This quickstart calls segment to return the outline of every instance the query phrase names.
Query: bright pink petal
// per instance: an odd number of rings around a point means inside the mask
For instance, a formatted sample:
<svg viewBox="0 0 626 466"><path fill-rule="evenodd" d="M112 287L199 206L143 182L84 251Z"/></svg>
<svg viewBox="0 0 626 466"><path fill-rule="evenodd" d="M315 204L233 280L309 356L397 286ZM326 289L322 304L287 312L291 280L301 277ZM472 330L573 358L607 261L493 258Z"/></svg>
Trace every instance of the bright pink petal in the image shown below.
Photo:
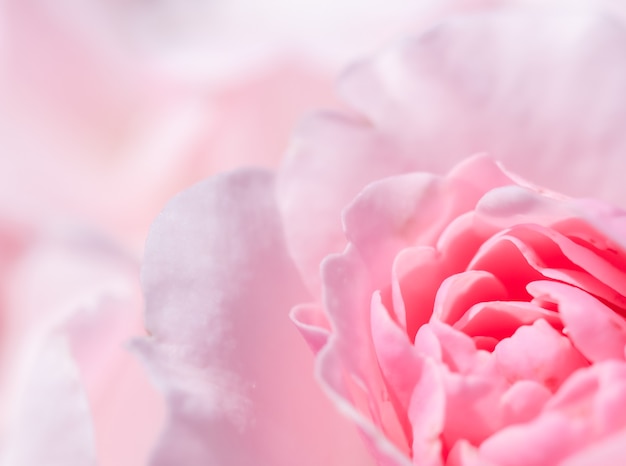
<svg viewBox="0 0 626 466"><path fill-rule="evenodd" d="M487 461L480 457L478 449L465 440L460 440L454 444L449 454L446 464L446 466L496 466L495 464Z"/></svg>
<svg viewBox="0 0 626 466"><path fill-rule="evenodd" d="M273 466L344 464L366 454L352 427L344 423L313 380L313 357L288 316L290 307L309 299L285 249L279 217L274 204L273 178L265 172L250 170L224 175L198 185L174 198L156 221L149 238L142 278L147 302L147 324L153 338L135 343L169 402L170 422L153 457L152 465L186 464L191 465L211 464L232 465L251 464Z"/></svg>
<svg viewBox="0 0 626 466"><path fill-rule="evenodd" d="M454 328L474 337L491 337L499 340L511 336L520 326L532 323L538 319L544 319L557 328L560 327L560 318L558 313L544 309L532 303L512 301L498 301L481 303L474 305L455 323Z"/></svg>
<svg viewBox="0 0 626 466"><path fill-rule="evenodd" d="M594 297L575 287L556 282L541 281L529 284L528 289L535 296L542 296L558 304L559 312L567 334L576 348L588 359L594 363L608 359L623 359L626 345L626 320Z"/></svg>
<svg viewBox="0 0 626 466"><path fill-rule="evenodd" d="M466 310L475 304L486 301L494 301L508 298L507 290L499 280L490 272L471 270L466 272L453 275L445 279L437 291L433 312L431 320L438 320L452 325L462 317Z"/></svg>

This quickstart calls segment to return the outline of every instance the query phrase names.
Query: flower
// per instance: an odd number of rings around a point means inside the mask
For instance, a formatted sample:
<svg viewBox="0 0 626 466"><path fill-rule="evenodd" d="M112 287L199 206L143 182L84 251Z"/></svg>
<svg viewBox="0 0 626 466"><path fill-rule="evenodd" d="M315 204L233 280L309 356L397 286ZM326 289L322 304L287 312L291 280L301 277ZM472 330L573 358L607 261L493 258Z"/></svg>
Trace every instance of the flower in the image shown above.
<svg viewBox="0 0 626 466"><path fill-rule="evenodd" d="M323 307L307 305L294 308L293 317L318 356L318 374L327 391L350 415L368 438L379 464L470 464L474 460L502 466L558 464L567 458L577 462L576 454L593 444L625 431L626 419L617 408L626 399L626 322L624 318L626 258L624 246L625 211L596 202L571 200L510 178L489 160L478 156L457 167L444 179L418 173L396 176L369 185L343 213L348 246L342 254L327 257L322 266ZM327 313L332 326L323 321Z"/></svg>
<svg viewBox="0 0 626 466"><path fill-rule="evenodd" d="M621 127L626 106L621 86L626 69L623 20L603 4L580 4L572 11L520 4L510 8L500 6L443 21L439 26L349 70L339 85L353 113L321 113L305 121L294 137L290 152L278 173L250 169L219 175L175 197L156 221L149 236L143 279L151 337L134 344L166 395L171 418L151 463L291 465L437 465L618 464L623 454L626 387L624 299L626 194L619 176L626 144ZM515 171L551 189L538 188L483 156L466 159L477 152L487 152ZM313 364L287 321L288 311L316 357ZM347 421L357 427L365 441L361 444Z"/></svg>

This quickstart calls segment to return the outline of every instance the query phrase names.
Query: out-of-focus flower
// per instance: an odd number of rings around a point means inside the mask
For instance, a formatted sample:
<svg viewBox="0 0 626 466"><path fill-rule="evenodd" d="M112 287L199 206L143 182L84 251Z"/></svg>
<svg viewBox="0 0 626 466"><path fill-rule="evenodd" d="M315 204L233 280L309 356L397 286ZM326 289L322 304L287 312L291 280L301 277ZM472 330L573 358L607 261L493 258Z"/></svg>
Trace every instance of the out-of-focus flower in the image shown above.
<svg viewBox="0 0 626 466"><path fill-rule="evenodd" d="M93 23L78 21L77 12L70 9L66 17L60 5L10 1L4 3L5 21L1 51L0 100L2 107L0 137L3 149L0 159L0 212L3 216L38 225L54 222L83 223L114 237L127 247L140 252L150 222L168 198L181 189L220 169L227 169L244 163L275 166L285 149L287 136L296 117L321 102L333 105L330 79L313 63L281 52L241 74L230 73L227 80L190 81L161 71L144 56L126 51L113 39L114 29L105 37L103 29L84 30Z"/></svg>
<svg viewBox="0 0 626 466"><path fill-rule="evenodd" d="M163 403L134 358L124 346L125 342L143 332L142 299L138 282L138 262L114 245L93 234L75 232L70 235L59 232L31 230L15 226L10 230L5 222L2 229L3 253L0 257L2 280L0 287L0 379L0 462L3 466L116 464L127 465L144 463L164 420Z"/></svg>
<svg viewBox="0 0 626 466"><path fill-rule="evenodd" d="M605 4L578 4L574 11L517 1L510 9L496 1L488 8L457 16L346 73L340 91L355 112L319 114L306 120L294 138L290 154L278 173L250 169L215 177L175 197L155 222L148 243L143 275L150 339L135 344L166 396L171 419L151 463L292 465L529 464L619 464L623 455L625 380L624 262L626 251L625 212L597 201L576 200L541 189L504 172L486 158L476 158L457 166L446 178L423 172L444 173L472 154L485 151L526 177L573 196L594 196L626 208L626 191L620 176L626 143L623 132L626 26ZM310 357L286 321L289 311L316 355L314 384ZM360 444L345 419L358 427L366 442ZM332 406L320 399L321 386Z"/></svg>
<svg viewBox="0 0 626 466"><path fill-rule="evenodd" d="M74 465L133 466L144 463L163 425L163 405L125 345L130 338L145 335L141 314L143 307L137 279L139 259L149 224L168 197L210 174L248 164L275 168L281 158L296 117L314 106L335 106L330 75L344 58L365 49L402 27L399 11L412 3L371 1L362 19L350 18L350 32L339 55L335 40L348 10L319 12L320 5L310 2L306 13L288 2L132 2L7 0L0 2L0 288L0 463L4 466ZM382 8L394 9L383 23L373 24ZM277 9L292 16L272 14ZM319 29L326 22L333 27Z"/></svg>

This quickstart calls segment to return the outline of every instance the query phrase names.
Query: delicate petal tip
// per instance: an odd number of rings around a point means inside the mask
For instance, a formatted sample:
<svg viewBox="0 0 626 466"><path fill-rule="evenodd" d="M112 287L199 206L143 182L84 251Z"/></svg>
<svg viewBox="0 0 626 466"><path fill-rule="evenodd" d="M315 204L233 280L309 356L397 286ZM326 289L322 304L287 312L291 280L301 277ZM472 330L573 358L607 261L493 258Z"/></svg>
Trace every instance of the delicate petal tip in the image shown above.
<svg viewBox="0 0 626 466"><path fill-rule="evenodd" d="M314 354L317 354L326 344L331 333L331 327L326 316L318 305L312 304L302 304L294 307L290 312L289 317L296 326Z"/></svg>

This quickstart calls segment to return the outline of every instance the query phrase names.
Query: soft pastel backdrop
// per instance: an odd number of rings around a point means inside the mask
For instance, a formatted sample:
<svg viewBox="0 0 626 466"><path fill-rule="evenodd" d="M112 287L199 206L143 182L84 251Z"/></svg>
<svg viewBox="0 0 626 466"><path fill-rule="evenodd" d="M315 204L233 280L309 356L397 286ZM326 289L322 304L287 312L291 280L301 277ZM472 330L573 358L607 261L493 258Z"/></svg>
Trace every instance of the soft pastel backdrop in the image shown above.
<svg viewBox="0 0 626 466"><path fill-rule="evenodd" d="M406 0L332 1L166 1L160 2L3 0L0 4L0 354L0 462L4 465L136 465L144 463L162 428L165 412L162 399L125 345L131 338L145 335L138 275L146 233L151 222L170 196L213 173L243 165L276 166L283 155L292 130L301 115L319 107L339 108L333 89L335 76L344 66L417 26L427 3Z"/></svg>

